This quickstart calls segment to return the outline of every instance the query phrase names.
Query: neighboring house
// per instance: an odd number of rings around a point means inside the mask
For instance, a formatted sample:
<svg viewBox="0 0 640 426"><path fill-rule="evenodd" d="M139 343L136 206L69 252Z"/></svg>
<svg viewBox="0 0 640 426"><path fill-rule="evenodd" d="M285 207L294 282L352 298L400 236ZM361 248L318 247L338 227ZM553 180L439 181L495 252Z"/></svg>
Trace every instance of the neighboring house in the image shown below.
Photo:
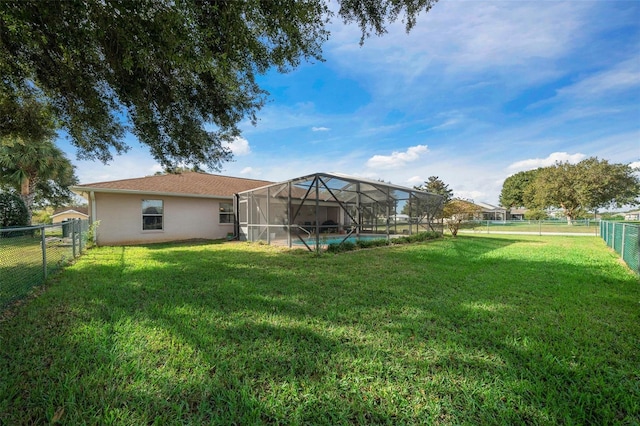
<svg viewBox="0 0 640 426"><path fill-rule="evenodd" d="M639 221L640 219L640 210L636 210L638 211L633 211L625 213L624 216L625 220L630 221Z"/></svg>
<svg viewBox="0 0 640 426"><path fill-rule="evenodd" d="M511 208L509 211L508 218L511 220L525 220L525 215L528 209L524 208Z"/></svg>
<svg viewBox="0 0 640 426"><path fill-rule="evenodd" d="M148 243L183 240L200 238L207 239L216 239L223 238L235 231L234 194L273 183L267 181L238 178L194 172L186 172L181 174L169 174L80 185L70 188L76 193L87 199L89 203L89 213L92 223L100 222L96 227L96 243L100 245L114 245Z"/></svg>
<svg viewBox="0 0 640 426"><path fill-rule="evenodd" d="M483 202L473 202L476 206L480 207L481 211L481 219L484 220L499 221L503 221L507 219L507 209L487 203Z"/></svg>
<svg viewBox="0 0 640 426"><path fill-rule="evenodd" d="M52 223L56 224L72 219L89 219L88 211L88 207L84 206L77 206L75 207L65 207L56 209L51 217Z"/></svg>

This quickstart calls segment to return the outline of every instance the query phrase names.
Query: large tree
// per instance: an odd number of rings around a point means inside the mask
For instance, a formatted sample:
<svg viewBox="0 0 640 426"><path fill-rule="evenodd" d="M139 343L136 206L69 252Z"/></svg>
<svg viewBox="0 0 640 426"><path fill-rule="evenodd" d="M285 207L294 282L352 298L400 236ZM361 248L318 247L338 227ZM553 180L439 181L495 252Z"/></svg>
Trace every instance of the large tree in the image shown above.
<svg viewBox="0 0 640 426"><path fill-rule="evenodd" d="M528 204L524 198L525 194L525 190L529 185L530 183L534 181L540 169L535 169L533 170L523 171L510 176L504 181L499 200L501 206L506 208L523 207Z"/></svg>
<svg viewBox="0 0 640 426"><path fill-rule="evenodd" d="M284 71L294 68L304 60L322 60L321 46L329 37L328 25L333 17L359 25L363 40L371 34L383 34L390 22L402 18L408 31L413 27L419 14L430 9L437 0L339 0L335 3L325 0L240 1L200 0L136 0L0 1L0 72L1 112L26 104L23 98L36 99L49 106L76 147L80 157L109 161L114 153L124 153L128 148L123 139L128 128L151 152L160 163L169 167L179 164L203 164L215 169L232 156L225 143L240 135L238 124L247 117L255 124L257 111L264 105L267 93L256 84L256 76L273 68ZM0 136L11 134L21 127L0 120Z"/></svg>
<svg viewBox="0 0 640 426"><path fill-rule="evenodd" d="M453 190L449 188L449 185L444 183L438 176L430 176L423 184L418 186L414 186L414 190L415 189L432 193L440 195L443 197L443 203L447 203L449 201L453 198Z"/></svg>
<svg viewBox="0 0 640 426"><path fill-rule="evenodd" d="M68 187L77 183L73 165L60 149L50 140L28 140L3 138L0 147L0 187L15 191L23 201L27 208L28 214L28 221L30 225L33 210L36 205L50 204L56 206L70 202L73 196Z"/></svg>
<svg viewBox="0 0 640 426"><path fill-rule="evenodd" d="M553 166L540 169L536 177L526 188L523 196L529 208L545 209L551 207L561 208L566 216L568 223L572 222L581 211L595 211L602 208L627 205L636 205L640 203L640 183L639 170L627 164L612 164L607 161L592 157L575 164L571 164L567 162L557 163Z"/></svg>

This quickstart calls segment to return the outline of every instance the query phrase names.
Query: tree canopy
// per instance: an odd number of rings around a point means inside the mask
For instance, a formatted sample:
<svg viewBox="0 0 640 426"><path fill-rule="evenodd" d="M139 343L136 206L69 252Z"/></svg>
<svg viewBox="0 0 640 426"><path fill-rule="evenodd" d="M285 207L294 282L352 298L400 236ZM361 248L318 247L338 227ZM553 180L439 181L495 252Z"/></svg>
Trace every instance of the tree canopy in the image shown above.
<svg viewBox="0 0 640 426"><path fill-rule="evenodd" d="M414 186L414 189L428 192L440 195L443 197L443 203L447 203L449 201L453 198L453 190L449 188L449 185L444 183L438 176L430 176L423 184L418 186Z"/></svg>
<svg viewBox="0 0 640 426"><path fill-rule="evenodd" d="M28 217L28 223L31 223L31 218L34 206L48 204L56 206L69 203L73 195L68 187L77 183L73 165L60 149L50 140L27 140L5 138L0 146L0 187L17 193L27 207Z"/></svg>
<svg viewBox="0 0 640 426"><path fill-rule="evenodd" d="M26 226L28 223L28 214L27 209L23 201L19 197L14 194L4 192L0 192L0 227L19 226Z"/></svg>
<svg viewBox="0 0 640 426"><path fill-rule="evenodd" d="M215 169L232 156L226 144L240 134L239 123L246 118L254 122L268 95L256 82L256 76L272 68L283 72L298 66L302 60L322 60L321 46L329 37L328 25L334 17L359 26L363 40L372 34L383 35L389 23L402 18L408 31L415 25L418 14L429 10L437 0L338 0L338 11L329 0L237 1L200 0L93 0L55 1L0 1L0 65L1 83L0 112L7 112L10 119L0 121L0 137L24 131L32 136L40 131L36 121L28 120L30 108L36 102L42 105L42 111L50 111L77 149L79 158L109 161L114 153L124 153L128 148L123 139L127 130L148 146L154 158L167 167L183 164L202 164Z"/></svg>
<svg viewBox="0 0 640 426"><path fill-rule="evenodd" d="M463 223L469 220L473 220L477 214L481 212L481 208L468 200L460 199L452 199L444 205L443 212L444 222L454 238L456 237L459 230Z"/></svg>
<svg viewBox="0 0 640 426"><path fill-rule="evenodd" d="M506 208L523 207L528 204L524 199L525 190L530 183L534 181L540 169L533 169L535 170L523 171L508 177L503 184L503 185L499 199L500 205Z"/></svg>
<svg viewBox="0 0 640 426"><path fill-rule="evenodd" d="M562 208L569 223L583 211L591 211L611 207L621 207L625 205L636 205L640 203L640 183L639 170L634 168L627 164L612 164L607 161L592 157L575 164L560 162L552 166L517 174L507 179L503 188L501 196L501 202L505 207L516 205L521 201L528 209L546 209L551 207ZM515 204L509 204L515 200Z"/></svg>

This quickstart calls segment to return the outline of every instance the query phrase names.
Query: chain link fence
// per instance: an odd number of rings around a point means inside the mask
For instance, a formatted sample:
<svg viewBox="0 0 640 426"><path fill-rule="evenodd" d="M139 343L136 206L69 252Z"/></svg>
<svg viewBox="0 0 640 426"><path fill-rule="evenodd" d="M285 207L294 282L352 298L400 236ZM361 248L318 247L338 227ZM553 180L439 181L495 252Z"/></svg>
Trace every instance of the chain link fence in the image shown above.
<svg viewBox="0 0 640 426"><path fill-rule="evenodd" d="M42 284L52 272L58 270L85 251L89 234L89 221L76 219L58 224L26 227L18 227L0 228L0 311L14 301L26 297L34 287Z"/></svg>
<svg viewBox="0 0 640 426"><path fill-rule="evenodd" d="M621 257L629 267L637 273L640 273L640 224L635 224L620 222L616 222L602 221L600 225L600 234L608 246L614 249Z"/></svg>

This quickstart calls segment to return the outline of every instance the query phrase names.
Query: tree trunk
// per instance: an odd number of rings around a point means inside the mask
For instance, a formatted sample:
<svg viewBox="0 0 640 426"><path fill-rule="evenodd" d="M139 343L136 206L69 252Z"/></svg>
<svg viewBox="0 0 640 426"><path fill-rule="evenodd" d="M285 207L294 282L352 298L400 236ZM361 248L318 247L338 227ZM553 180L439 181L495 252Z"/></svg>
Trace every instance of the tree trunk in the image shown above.
<svg viewBox="0 0 640 426"><path fill-rule="evenodd" d="M21 192L20 197L24 203L26 207L27 211L27 225L31 226L32 224L33 206L35 198L35 179L31 179L27 177L22 181L21 186Z"/></svg>

